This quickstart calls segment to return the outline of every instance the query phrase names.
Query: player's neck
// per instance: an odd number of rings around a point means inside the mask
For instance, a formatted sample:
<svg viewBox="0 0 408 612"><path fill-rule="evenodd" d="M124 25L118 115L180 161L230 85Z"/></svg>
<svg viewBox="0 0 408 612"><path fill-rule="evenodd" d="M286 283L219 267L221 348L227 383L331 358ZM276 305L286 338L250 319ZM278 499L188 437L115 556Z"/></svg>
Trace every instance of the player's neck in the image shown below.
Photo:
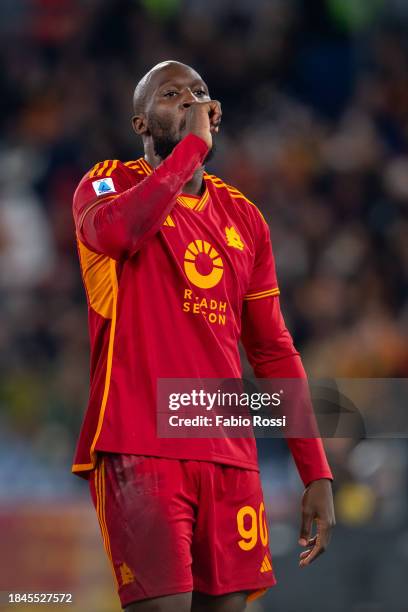
<svg viewBox="0 0 408 612"><path fill-rule="evenodd" d="M203 178L204 168L200 167L194 172L192 179L183 186L182 193L186 194L195 195L201 195L204 189Z"/></svg>

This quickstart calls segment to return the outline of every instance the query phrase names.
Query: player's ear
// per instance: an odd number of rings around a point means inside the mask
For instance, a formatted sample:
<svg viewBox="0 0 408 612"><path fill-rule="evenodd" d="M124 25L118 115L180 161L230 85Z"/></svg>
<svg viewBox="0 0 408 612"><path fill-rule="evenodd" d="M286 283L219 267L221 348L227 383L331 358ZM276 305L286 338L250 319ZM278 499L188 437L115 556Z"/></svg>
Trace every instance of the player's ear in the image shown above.
<svg viewBox="0 0 408 612"><path fill-rule="evenodd" d="M148 132L147 121L147 117L143 114L139 114L141 115L136 115L132 117L132 125L135 132L140 136L141 136L147 132Z"/></svg>

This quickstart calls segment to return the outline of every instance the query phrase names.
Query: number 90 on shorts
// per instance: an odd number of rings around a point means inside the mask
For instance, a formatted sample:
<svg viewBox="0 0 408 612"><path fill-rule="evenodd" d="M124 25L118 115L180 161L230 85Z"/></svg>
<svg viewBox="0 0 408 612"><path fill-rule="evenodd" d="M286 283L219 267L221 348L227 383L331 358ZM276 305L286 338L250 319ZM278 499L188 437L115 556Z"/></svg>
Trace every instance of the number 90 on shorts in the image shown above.
<svg viewBox="0 0 408 612"><path fill-rule="evenodd" d="M246 505L240 508L237 513L237 526L238 532L241 538L238 542L238 546L245 551L250 551L255 547L259 540L265 548L268 544L268 532L265 511L265 507L262 501L257 511L253 506Z"/></svg>

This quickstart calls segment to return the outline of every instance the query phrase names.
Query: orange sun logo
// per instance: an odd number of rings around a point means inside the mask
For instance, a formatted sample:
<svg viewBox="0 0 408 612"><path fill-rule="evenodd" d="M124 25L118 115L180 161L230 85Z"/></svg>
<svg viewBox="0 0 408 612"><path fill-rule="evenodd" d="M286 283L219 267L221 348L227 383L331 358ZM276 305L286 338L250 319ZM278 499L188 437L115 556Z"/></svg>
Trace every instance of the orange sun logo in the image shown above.
<svg viewBox="0 0 408 612"><path fill-rule="evenodd" d="M206 241L200 240L195 240L188 245L184 257L184 269L187 277L195 286L205 289L211 288L219 283L223 275L223 262L217 251L213 248L211 244Z"/></svg>

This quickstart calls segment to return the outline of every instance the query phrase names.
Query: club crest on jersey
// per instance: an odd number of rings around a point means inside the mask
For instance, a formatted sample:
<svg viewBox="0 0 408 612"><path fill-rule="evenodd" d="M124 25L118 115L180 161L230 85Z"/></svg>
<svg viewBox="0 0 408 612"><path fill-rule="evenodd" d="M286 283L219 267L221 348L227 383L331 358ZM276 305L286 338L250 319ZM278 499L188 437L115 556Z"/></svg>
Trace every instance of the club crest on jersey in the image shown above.
<svg viewBox="0 0 408 612"><path fill-rule="evenodd" d="M109 193L116 192L113 182L112 178L104 178L92 182L92 185L97 196L105 195Z"/></svg>
<svg viewBox="0 0 408 612"><path fill-rule="evenodd" d="M132 571L126 563L122 563L120 567L121 579L121 585L123 586L132 583L135 579L134 575Z"/></svg>
<svg viewBox="0 0 408 612"><path fill-rule="evenodd" d="M229 246L235 248L239 250L243 250L244 248L244 244L235 228L232 226L230 227L225 227L225 232L227 244Z"/></svg>

